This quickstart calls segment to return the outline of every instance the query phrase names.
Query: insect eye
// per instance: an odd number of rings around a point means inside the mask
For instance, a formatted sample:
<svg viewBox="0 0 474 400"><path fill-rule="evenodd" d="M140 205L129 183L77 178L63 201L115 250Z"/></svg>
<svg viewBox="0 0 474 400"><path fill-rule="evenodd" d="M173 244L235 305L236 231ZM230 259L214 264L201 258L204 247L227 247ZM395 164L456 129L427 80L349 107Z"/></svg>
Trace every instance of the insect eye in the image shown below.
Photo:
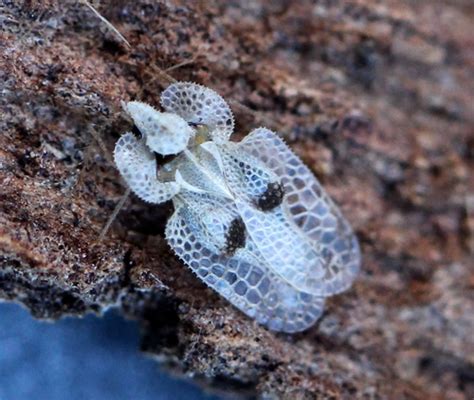
<svg viewBox="0 0 474 400"><path fill-rule="evenodd" d="M197 122L192 121L188 121L188 124L192 127L198 129L205 126L201 121Z"/></svg>
<svg viewBox="0 0 474 400"><path fill-rule="evenodd" d="M138 139L142 139L143 137L142 133L140 131L136 125L134 123L133 126L131 130L132 134Z"/></svg>
<svg viewBox="0 0 474 400"><path fill-rule="evenodd" d="M168 163L177 157L173 154L169 155L163 155L159 153L155 152L154 153L158 168L163 165Z"/></svg>

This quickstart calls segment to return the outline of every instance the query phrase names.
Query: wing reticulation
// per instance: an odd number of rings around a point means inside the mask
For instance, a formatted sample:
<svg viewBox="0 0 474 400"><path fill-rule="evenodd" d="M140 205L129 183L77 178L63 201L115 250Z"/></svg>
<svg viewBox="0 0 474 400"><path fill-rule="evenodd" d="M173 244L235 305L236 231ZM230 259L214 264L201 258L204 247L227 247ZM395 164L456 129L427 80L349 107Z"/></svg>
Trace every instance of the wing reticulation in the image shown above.
<svg viewBox="0 0 474 400"><path fill-rule="evenodd" d="M129 131L117 141L114 153L115 164L131 190L143 200L157 204L172 199L175 211L166 226L166 237L170 246L183 262L205 283L250 317L273 330L287 332L304 331L322 315L325 297L341 292L351 285L360 268L360 248L351 227L311 172L275 133L265 128L256 129L239 143L228 141L234 129L234 119L230 108L223 98L213 90L191 82L176 82L163 91L160 103L167 112L159 112L144 103L130 102L124 106L142 135L138 139ZM156 153L175 157L157 169Z"/></svg>
<svg viewBox="0 0 474 400"><path fill-rule="evenodd" d="M203 86L189 82L178 82L169 86L161 95L161 105L169 112L174 113L180 116L189 123L206 125L210 129L210 133L214 140L222 142L227 140L233 131L234 125L233 115L229 107L223 98L218 94L212 90Z"/></svg>
<svg viewBox="0 0 474 400"><path fill-rule="evenodd" d="M259 252L251 237L247 236L243 246L230 255L216 248L216 241L210 243L209 238L223 231L220 227L214 232L209 214L212 210L207 206L211 200L214 211L217 204L206 195L202 196L200 205L196 193L192 197L193 207L187 207L186 194L180 194L175 201L176 211L167 223L166 236L169 244L181 259L199 278L242 311L259 322L273 330L288 332L302 331L312 325L322 313L324 302L323 298L299 291L273 272ZM238 213L230 202L216 210L219 216L216 220L222 221L222 213L229 213L227 220L232 221Z"/></svg>
<svg viewBox="0 0 474 400"><path fill-rule="evenodd" d="M287 219L292 221L297 230L303 233L306 238L310 240L324 271L321 281L314 293L325 296L331 295L345 290L351 285L360 268L360 251L358 242L350 226L337 207L329 197L311 172L289 148L277 134L265 128L260 128L253 131L239 143L239 149L259 159L263 163L281 180L285 194L281 207L276 213L283 213Z"/></svg>

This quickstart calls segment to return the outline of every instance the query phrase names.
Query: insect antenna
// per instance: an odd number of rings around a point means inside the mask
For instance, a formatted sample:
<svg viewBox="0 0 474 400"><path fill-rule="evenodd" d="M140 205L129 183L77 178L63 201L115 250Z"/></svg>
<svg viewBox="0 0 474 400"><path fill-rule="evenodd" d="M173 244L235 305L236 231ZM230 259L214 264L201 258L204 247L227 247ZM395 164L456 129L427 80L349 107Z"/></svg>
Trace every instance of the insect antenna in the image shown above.
<svg viewBox="0 0 474 400"><path fill-rule="evenodd" d="M104 17L86 0L81 0L81 2L87 6L106 26L116 34L123 43L125 43L128 48L132 48L130 44L124 36L120 33L118 29L113 26L111 22L110 22Z"/></svg>
<svg viewBox="0 0 474 400"><path fill-rule="evenodd" d="M80 188L83 183L85 174L88 167L92 161L91 160L93 156L93 143L86 144L82 167L79 172L78 177L72 188L73 193ZM104 142L96 130L92 127L89 132L92 137L92 140L96 142L100 149L102 154L106 160L110 165L114 165L114 161L110 155L110 152L107 148Z"/></svg>
<svg viewBox="0 0 474 400"><path fill-rule="evenodd" d="M112 213L109 217L106 223L102 229L97 240L97 243L100 243L104 239L108 232L112 224L116 218L118 214L123 207L131 192L131 188L127 188L125 193L124 193L119 201L116 205Z"/></svg>
<svg viewBox="0 0 474 400"><path fill-rule="evenodd" d="M102 229L96 242L99 243L103 241L109 230L112 224L116 218L118 214L123 207L131 192L130 188L127 187L125 192L119 201L114 208L113 212L109 217L106 223ZM98 133L93 129L92 129L90 133L93 138L97 143L103 154L105 158L110 165L114 165L115 164L104 142ZM81 179L82 171L84 170L81 170L80 177Z"/></svg>
<svg viewBox="0 0 474 400"><path fill-rule="evenodd" d="M198 56L199 55L194 55L192 58L185 60L166 69L167 74L168 73L176 69L192 64L195 62Z"/></svg>

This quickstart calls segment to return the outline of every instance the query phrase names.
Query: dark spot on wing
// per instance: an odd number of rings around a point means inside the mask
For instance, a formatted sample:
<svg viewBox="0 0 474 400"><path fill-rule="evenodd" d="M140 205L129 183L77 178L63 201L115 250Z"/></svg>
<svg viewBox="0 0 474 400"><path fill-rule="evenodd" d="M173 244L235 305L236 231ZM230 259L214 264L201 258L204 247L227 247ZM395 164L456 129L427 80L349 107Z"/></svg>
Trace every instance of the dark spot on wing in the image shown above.
<svg viewBox="0 0 474 400"><path fill-rule="evenodd" d="M232 256L236 250L245 246L246 240L246 228L244 223L241 217L237 217L233 219L229 227L228 231L226 235L226 242L224 250L226 255Z"/></svg>
<svg viewBox="0 0 474 400"><path fill-rule="evenodd" d="M284 194L284 189L282 185L278 182L268 183L267 188L263 194L259 196L257 200L256 199L256 204L260 210L265 211L269 211L280 205L282 202Z"/></svg>

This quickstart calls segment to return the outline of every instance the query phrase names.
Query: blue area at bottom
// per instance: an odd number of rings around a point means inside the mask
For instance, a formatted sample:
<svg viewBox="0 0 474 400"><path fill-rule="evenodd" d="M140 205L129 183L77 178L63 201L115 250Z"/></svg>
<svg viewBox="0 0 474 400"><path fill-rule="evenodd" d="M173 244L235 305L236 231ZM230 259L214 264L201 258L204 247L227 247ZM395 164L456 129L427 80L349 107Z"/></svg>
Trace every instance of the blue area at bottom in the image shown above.
<svg viewBox="0 0 474 400"><path fill-rule="evenodd" d="M158 370L156 362L143 356L138 351L139 341L137 324L110 313L100 319L90 315L82 319L67 318L54 323L38 322L31 317L26 310L15 304L0 303L0 400L65 400L109 400L134 399L140 400L187 399L217 399L217 397L205 394L201 389L188 382L172 378L165 373Z"/></svg>

